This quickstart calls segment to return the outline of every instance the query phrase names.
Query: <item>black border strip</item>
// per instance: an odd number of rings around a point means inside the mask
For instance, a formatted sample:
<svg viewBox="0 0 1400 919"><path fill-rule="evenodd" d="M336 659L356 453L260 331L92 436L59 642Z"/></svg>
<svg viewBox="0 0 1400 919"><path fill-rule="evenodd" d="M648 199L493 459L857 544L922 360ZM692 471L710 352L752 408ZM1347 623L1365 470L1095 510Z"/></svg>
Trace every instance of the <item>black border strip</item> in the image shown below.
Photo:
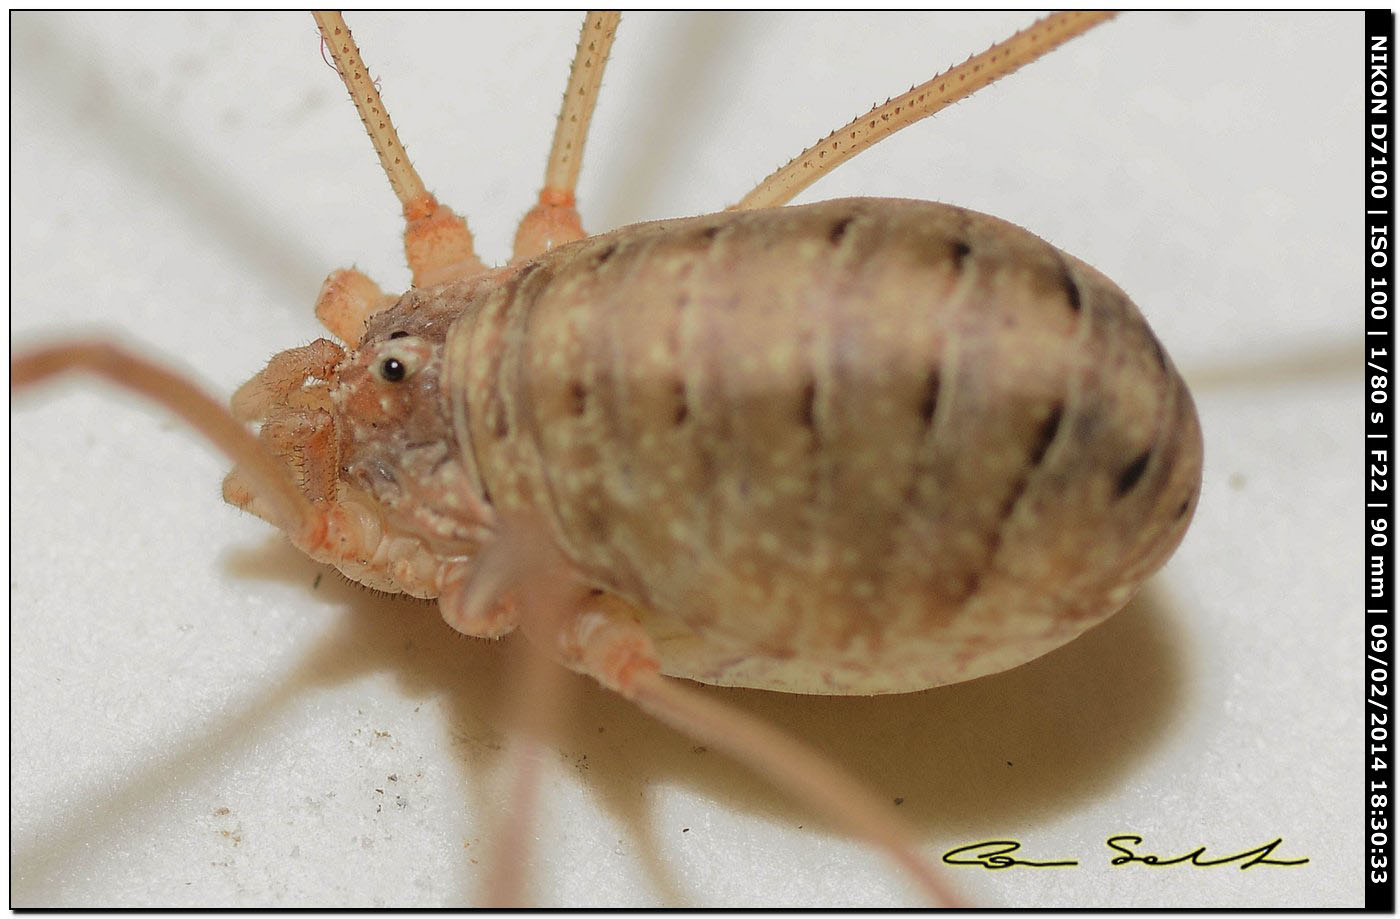
<svg viewBox="0 0 1400 919"><path fill-rule="evenodd" d="M1394 507L1389 470L1392 458L1393 423L1394 269L1394 128L1392 80L1394 45L1394 13L1369 9L1365 14L1364 174L1365 284L1363 293L1365 320L1365 435L1364 595L1365 599L1363 669L1365 676L1364 724L1365 870L1366 909L1394 912L1394 828L1393 819L1394 695L1390 693L1394 663L1394 608L1392 588Z"/></svg>

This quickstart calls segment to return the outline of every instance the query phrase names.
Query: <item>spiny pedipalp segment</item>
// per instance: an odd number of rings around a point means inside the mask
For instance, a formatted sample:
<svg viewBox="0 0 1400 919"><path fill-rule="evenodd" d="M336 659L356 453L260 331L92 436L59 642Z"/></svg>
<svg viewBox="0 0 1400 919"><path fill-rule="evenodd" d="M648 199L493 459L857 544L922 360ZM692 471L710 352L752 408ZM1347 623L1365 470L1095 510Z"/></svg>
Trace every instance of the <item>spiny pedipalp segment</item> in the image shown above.
<svg viewBox="0 0 1400 919"><path fill-rule="evenodd" d="M798 155L786 165L772 174L728 210L748 210L782 206L838 165L895 132L933 114L1014 71L1115 15L1111 12L1075 11L1052 14L962 63L857 118Z"/></svg>
<svg viewBox="0 0 1400 919"><path fill-rule="evenodd" d="M558 245L585 237L576 206L575 193L587 134L597 99L604 69L620 18L620 13L593 11L586 16L558 118L547 164L544 183L537 205L528 212L517 229L513 258L517 261L532 257Z"/></svg>
<svg viewBox="0 0 1400 919"><path fill-rule="evenodd" d="M348 28L338 12L316 11L313 16L372 142L384 170L402 206L407 225L404 236L405 251L415 287L432 286L479 273L485 268L474 252L471 235L464 220L438 201L426 189L403 147Z"/></svg>

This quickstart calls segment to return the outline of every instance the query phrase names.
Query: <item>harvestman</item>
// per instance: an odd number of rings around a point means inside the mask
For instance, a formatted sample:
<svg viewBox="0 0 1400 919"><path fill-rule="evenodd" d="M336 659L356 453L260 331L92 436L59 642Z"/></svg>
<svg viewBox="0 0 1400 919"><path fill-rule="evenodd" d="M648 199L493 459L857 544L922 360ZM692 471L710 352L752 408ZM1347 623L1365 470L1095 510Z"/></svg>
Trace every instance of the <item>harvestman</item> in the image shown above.
<svg viewBox="0 0 1400 919"><path fill-rule="evenodd" d="M689 733L746 760L859 835L885 846L912 871L932 896L949 899L913 851L912 837L877 801L828 765L792 746L775 733L650 674L646 648L634 645L627 606L611 607L607 598L585 601L580 616L564 630L572 587L542 589L521 577L522 570L573 570L532 519L515 528L515 537L495 541L506 550L482 549L451 569L420 570L426 563L409 549L371 562L360 522L312 501L338 502L333 485L317 479L333 429L302 428L303 415L263 425L262 440L280 459L300 469L295 481L234 419L178 379L109 345L78 343L20 356L13 366L17 386L75 366L103 374L166 403L220 445L239 465L226 486L227 498L281 525L314 557L340 563L377 586L398 588L426 577L424 595L444 594L448 620L468 634L495 635L514 625L523 609L526 631L572 636L555 652ZM858 134L869 130L872 140L929 113L1027 61L1098 21L1071 16L1044 21L904 97L853 122L751 193L735 209L779 206L821 173L860 148ZM343 25L332 19L321 23L411 222L405 240L416 287L426 288L481 272L464 225L429 197L402 157ZM598 15L587 21L540 202L517 234L517 261L488 278L503 282L529 274L529 258L583 236L572 201L583 137L614 20ZM235 397L235 411L242 419L268 421L281 408L321 410L321 396L297 394L303 380L333 376L345 356L336 348L284 353ZM333 275L318 305L318 315L344 340L352 344L373 331L372 316L389 303L357 272ZM421 331L385 333L385 339L411 339L366 358L365 372L390 385L411 377L430 353L414 351ZM1125 458L1108 485L1118 498L1132 491L1153 466L1151 448ZM1034 467L1055 440L1064 406L1051 406L1037 421L1042 439L1030 448ZM538 663L521 676L522 699L544 698L555 668ZM1130 583L1135 584L1162 560L1185 526L1184 520L1153 546L1153 565L1135 556ZM1078 313L1085 282L1098 279L1087 274L1061 282L1071 310ZM859 210L836 220L826 233L834 246L866 213ZM920 403L925 425L932 422L941 382L931 377ZM523 827L530 782L523 780L506 839ZM1172 486L1174 521L1187 516L1196 493ZM513 901L517 882L502 870L489 900ZM1126 584L1104 589L1115 610L1129 595ZM520 717L537 735L544 712L530 710ZM951 247L957 267L972 248L960 241ZM971 241L998 230L973 223ZM978 674L951 672L925 685ZM707 240L723 231L718 224L700 229ZM1188 433L1184 477L1192 476ZM501 587L509 588L505 605L497 603ZM762 674L744 679L763 686ZM613 248L597 245L605 260ZM575 111L567 103L585 100ZM613 631L617 639L596 638Z"/></svg>

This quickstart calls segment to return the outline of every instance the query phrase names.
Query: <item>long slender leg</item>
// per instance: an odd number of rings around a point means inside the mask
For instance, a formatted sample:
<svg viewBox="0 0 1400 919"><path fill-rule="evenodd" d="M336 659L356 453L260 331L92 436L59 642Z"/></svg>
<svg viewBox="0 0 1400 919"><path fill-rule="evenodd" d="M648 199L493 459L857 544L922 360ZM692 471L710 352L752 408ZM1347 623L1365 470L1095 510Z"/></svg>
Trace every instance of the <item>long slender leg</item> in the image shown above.
<svg viewBox="0 0 1400 919"><path fill-rule="evenodd" d="M108 343L98 341L74 341L59 345L37 348L14 358L11 364L11 389L20 390L62 374L77 371L96 374L167 407L192 426L234 461L243 482L264 501L274 521L300 545L319 545L326 537L327 518L299 491L286 470L231 412L182 376Z"/></svg>
<svg viewBox="0 0 1400 919"><path fill-rule="evenodd" d="M565 621L556 646L570 666L591 676L678 731L713 748L727 752L846 831L887 851L912 877L935 904L954 906L960 902L917 850L915 831L883 800L828 759L762 721L716 701L683 685L683 681L662 677L651 641L624 603L604 594L587 601L572 618Z"/></svg>
<svg viewBox="0 0 1400 919"><path fill-rule="evenodd" d="M464 220L434 198L427 190L407 156L345 22L338 12L315 12L314 17L348 91L367 130L385 173L402 205L406 224L404 244L415 287L431 286L474 275L484 270L484 266L474 252L472 238Z"/></svg>
<svg viewBox="0 0 1400 919"><path fill-rule="evenodd" d="M802 153L760 183L729 210L745 210L781 206L837 166L886 137L958 101L1045 54L1061 44L1112 17L1114 13L1078 11L1053 14L928 81L854 119Z"/></svg>
<svg viewBox="0 0 1400 919"><path fill-rule="evenodd" d="M480 905L496 908L524 906L524 866L529 853L529 831L534 824L542 754L572 696L565 671L555 659L555 637L568 610L575 609L590 590L554 545L548 526L534 517L513 515L500 526L497 537L474 560L472 570L463 572L470 581L446 589L438 601L445 619L456 628L486 626L488 635L494 631L494 619L470 608L510 607L509 628L520 622L526 626L530 642L519 642L509 688L510 722L513 735L506 765L511 784L508 799L494 822L491 861L479 894Z"/></svg>
<svg viewBox="0 0 1400 919"><path fill-rule="evenodd" d="M536 823L541 760L571 698L571 687L564 678L569 675L557 662L535 649L521 648L512 680L511 715L512 737L506 763L510 786L509 798L495 820L490 866L481 889L479 905L492 908L517 908L527 905L525 891L525 867L530 851L529 836Z"/></svg>
<svg viewBox="0 0 1400 919"><path fill-rule="evenodd" d="M619 13L594 11L586 15L556 127L538 204L528 212L517 229L512 258L517 261L535 256L555 246L585 237L574 196L581 165L581 160L605 65L620 17Z"/></svg>

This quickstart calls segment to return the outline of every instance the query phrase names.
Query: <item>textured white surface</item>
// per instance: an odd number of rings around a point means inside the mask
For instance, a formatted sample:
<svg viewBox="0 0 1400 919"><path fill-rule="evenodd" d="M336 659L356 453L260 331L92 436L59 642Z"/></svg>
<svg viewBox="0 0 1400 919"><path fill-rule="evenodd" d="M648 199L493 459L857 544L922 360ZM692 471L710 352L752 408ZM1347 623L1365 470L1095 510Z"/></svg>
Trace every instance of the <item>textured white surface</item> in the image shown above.
<svg viewBox="0 0 1400 919"><path fill-rule="evenodd" d="M1207 440L1206 482L1195 525L1175 559L1131 608L1071 646L1014 672L928 693L873 699L801 698L751 692L720 693L824 749L894 798L925 835L929 854L986 838L1017 838L1029 859L1079 858L1079 868L951 872L969 901L991 905L1358 906L1361 894L1359 600L1359 16L1129 15L840 169L800 200L867 194L944 199L1017 222L1107 272L1136 299L1194 388ZM320 571L217 498L224 463L159 411L86 385L25 399L12 413L12 902L16 905L436 905L468 902L484 868L503 725L497 706L505 649L455 637L428 606L367 595ZM318 336L310 306L325 272L354 262L392 290L405 284L395 203L305 15L16 16L12 17L13 322L15 342L97 324L183 365L225 395L276 351ZM1013 16L634 16L623 21L586 158L580 198L590 229L717 209L839 122L1031 21ZM549 768L530 866L535 901L549 904L886 905L915 903L913 891L884 860L830 832L741 769L678 738L598 689L584 688ZM360 17L350 19L428 185L470 218L486 257L498 261L536 189L576 31L575 16ZM1311 857L1304 868L1110 868L1105 837L1136 832L1159 854L1242 851L1283 836L1277 857Z"/></svg>

